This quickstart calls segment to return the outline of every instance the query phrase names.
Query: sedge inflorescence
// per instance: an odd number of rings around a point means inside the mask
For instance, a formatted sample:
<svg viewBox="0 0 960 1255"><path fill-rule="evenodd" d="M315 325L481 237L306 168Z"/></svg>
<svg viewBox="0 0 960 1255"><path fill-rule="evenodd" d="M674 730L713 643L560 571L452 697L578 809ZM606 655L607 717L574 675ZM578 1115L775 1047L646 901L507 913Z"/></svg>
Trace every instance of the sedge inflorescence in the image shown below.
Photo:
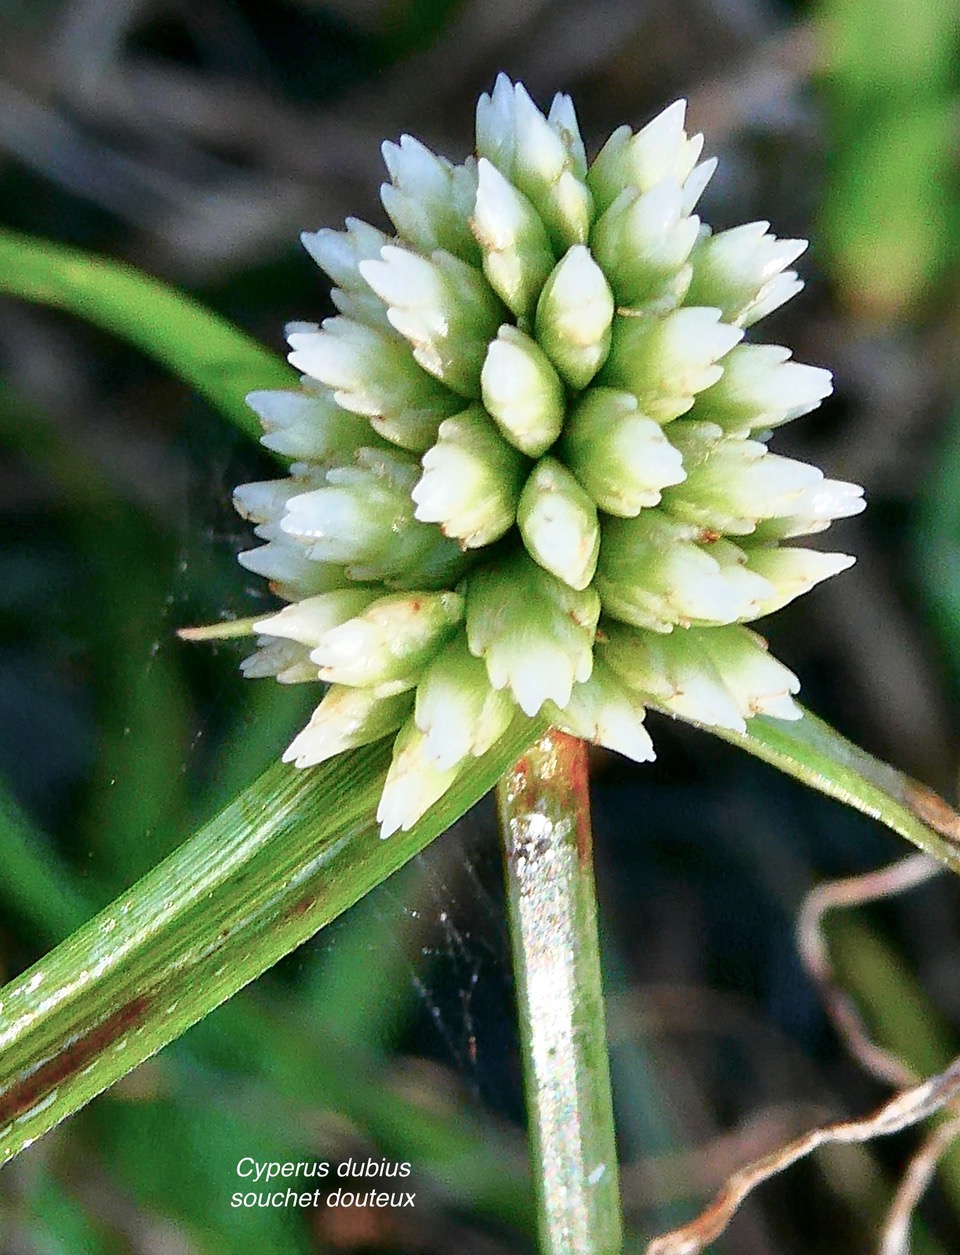
<svg viewBox="0 0 960 1255"><path fill-rule="evenodd" d="M467 760L489 750L521 711L642 762L654 755L643 721L647 705L708 725L740 730L755 713L795 719L797 680L744 624L777 609L854 560L789 543L863 507L861 490L766 448L772 430L816 407L832 388L828 371L794 362L787 348L753 341L747 330L803 286L791 266L806 242L776 239L764 221L713 234L693 212L716 162L700 160L702 137L685 134L683 102L675 103L638 132L618 128L588 166L571 100L559 94L545 116L522 87L502 76L478 104L476 157L453 165L408 136L383 148L389 179L381 190L393 236L358 220L303 236L305 246L332 281L336 317L288 328L291 362L302 374L301 389L251 394L267 447L292 460L287 478L241 486L235 503L265 543L239 557L289 604L255 624L259 648L244 664L246 675L329 684L313 716L284 756L304 768L351 748L395 734L393 758L378 811L382 836L410 826L446 791Z"/></svg>

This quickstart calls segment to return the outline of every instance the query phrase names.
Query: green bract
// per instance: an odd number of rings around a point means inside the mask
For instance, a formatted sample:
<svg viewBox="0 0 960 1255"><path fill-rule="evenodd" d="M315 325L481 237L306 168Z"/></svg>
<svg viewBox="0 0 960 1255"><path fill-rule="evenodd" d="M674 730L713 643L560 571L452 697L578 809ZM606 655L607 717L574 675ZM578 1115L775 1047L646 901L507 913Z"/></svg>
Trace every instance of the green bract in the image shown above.
<svg viewBox="0 0 960 1255"><path fill-rule="evenodd" d="M448 787L467 758L487 751L520 709L641 761L653 755L642 721L647 704L708 724L741 731L752 714L796 719L797 680L743 624L776 609L853 560L781 543L863 509L861 490L766 449L770 430L814 408L832 390L828 371L795 363L785 347L744 342L745 329L800 290L793 263L804 242L776 239L761 222L714 234L692 213L715 163L698 163L703 139L684 134L684 102L675 103L637 133L619 128L588 168L570 98L558 96L545 117L522 88L502 76L477 111L477 157L455 166L408 137L383 147L389 176L381 195L395 238L356 220L303 237L308 250L330 277L339 317L290 329L291 361L303 374L302 391L253 394L267 446L292 460L288 479L238 488L236 504L266 543L240 557L291 605L257 623L259 650L244 663L247 674L332 685L286 754L301 767L396 732L395 754L379 810L383 836L411 825Z"/></svg>

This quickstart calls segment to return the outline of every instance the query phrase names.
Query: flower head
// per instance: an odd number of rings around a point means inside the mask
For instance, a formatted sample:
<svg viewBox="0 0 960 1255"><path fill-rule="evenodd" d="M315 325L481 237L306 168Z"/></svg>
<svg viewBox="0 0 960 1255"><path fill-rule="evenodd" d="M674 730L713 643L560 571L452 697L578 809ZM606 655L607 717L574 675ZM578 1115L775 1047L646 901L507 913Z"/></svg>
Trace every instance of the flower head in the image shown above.
<svg viewBox="0 0 960 1255"><path fill-rule="evenodd" d="M571 101L559 95L545 117L521 86L502 76L477 108L477 156L455 166L407 136L383 149L389 177L381 196L395 236L358 221L303 236L306 247L332 281L337 317L289 328L290 360L304 375L300 391L252 394L267 446L291 460L289 478L238 488L235 503L265 543L240 558L290 604L256 624L261 639L245 673L330 685L314 714L284 755L302 768L393 733L397 740L379 811L383 835L408 827L443 794L468 759L489 750L516 716L544 713L560 727L642 761L654 755L642 718L648 705L709 725L742 730L755 713L795 719L797 680L746 626L851 564L851 558L783 543L863 509L861 490L766 448L773 429L813 409L832 389L828 371L794 362L787 348L746 340L746 330L801 288L792 264L805 242L776 239L763 221L714 234L693 212L716 162L699 160L703 137L685 135L683 101L672 105L636 134L622 126L588 166Z"/></svg>

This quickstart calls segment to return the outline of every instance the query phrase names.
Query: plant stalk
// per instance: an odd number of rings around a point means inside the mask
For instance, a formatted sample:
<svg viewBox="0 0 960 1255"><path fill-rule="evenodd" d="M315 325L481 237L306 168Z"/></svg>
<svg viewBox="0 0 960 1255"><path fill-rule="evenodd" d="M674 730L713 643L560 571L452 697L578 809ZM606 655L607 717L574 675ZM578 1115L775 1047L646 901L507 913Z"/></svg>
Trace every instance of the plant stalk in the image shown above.
<svg viewBox="0 0 960 1255"><path fill-rule="evenodd" d="M524 1081L534 1175L538 1193L538 1223L541 1255L621 1255L622 1223L599 951L588 788L587 748L584 742L552 728L539 738L497 785L498 811L503 844L512 951L518 1002Z"/></svg>

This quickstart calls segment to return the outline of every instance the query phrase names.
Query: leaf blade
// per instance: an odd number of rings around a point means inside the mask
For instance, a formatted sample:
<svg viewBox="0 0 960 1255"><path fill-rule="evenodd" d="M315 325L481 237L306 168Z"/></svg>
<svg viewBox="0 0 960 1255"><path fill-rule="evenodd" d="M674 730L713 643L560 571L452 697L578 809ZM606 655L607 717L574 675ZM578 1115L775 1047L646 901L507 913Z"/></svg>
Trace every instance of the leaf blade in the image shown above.
<svg viewBox="0 0 960 1255"><path fill-rule="evenodd" d="M873 817L960 875L960 817L934 792L888 764L877 760L806 709L800 721L788 722L758 715L750 720L746 734L696 725L741 748L819 791Z"/></svg>
<svg viewBox="0 0 960 1255"><path fill-rule="evenodd" d="M0 292L71 313L135 345L193 386L214 408L255 441L262 435L259 421L246 404L246 395L254 389L296 387L298 376L277 354L195 300L124 263L6 230L0 230Z"/></svg>
<svg viewBox="0 0 960 1255"><path fill-rule="evenodd" d="M126 894L0 992L0 1162L4 1162L158 1050L319 929L420 851L487 791L507 767L544 728L540 722L520 718L492 751L472 764L441 802L409 831L381 843L373 816L389 758L389 744L364 747L305 773L278 764Z"/></svg>

